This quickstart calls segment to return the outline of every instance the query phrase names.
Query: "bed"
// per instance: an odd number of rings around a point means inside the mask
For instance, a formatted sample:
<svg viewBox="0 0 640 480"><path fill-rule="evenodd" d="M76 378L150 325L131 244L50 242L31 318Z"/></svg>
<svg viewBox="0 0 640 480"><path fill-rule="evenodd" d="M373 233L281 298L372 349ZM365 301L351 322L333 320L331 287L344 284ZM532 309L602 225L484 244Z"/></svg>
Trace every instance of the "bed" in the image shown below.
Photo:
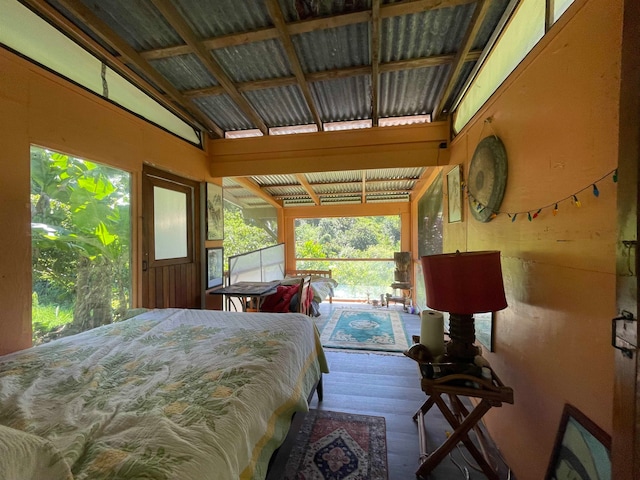
<svg viewBox="0 0 640 480"><path fill-rule="evenodd" d="M327 367L312 319L302 314L245 313L198 310L168 309L147 311L130 319L0 357L0 470L6 478L33 479L245 479L264 479L271 455L286 436L293 413L308 410L308 399Z"/></svg>
<svg viewBox="0 0 640 480"><path fill-rule="evenodd" d="M335 288L338 284L332 277L332 270L291 270L286 272L285 280L289 278L306 276L310 276L311 280L311 290L313 295L309 311L309 314L313 316L319 316L319 304L328 297L329 299L329 303L332 303Z"/></svg>

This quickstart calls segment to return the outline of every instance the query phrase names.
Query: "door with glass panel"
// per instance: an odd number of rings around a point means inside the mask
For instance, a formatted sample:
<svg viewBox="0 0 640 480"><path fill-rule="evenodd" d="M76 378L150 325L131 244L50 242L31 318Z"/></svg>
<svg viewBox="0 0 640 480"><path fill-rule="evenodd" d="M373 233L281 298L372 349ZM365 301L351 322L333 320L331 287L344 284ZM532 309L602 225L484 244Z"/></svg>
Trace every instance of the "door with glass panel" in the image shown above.
<svg viewBox="0 0 640 480"><path fill-rule="evenodd" d="M143 171L143 241L142 264L142 306L149 308L201 308L201 288L199 259L200 253L198 238L200 229L199 198L199 183L146 166Z"/></svg>

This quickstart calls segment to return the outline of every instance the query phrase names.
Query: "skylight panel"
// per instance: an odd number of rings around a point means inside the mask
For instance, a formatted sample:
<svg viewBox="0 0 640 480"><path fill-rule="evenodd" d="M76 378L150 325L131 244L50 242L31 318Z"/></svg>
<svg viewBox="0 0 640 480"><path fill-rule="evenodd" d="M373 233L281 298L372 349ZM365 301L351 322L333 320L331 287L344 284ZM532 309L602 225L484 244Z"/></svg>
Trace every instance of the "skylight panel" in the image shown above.
<svg viewBox="0 0 640 480"><path fill-rule="evenodd" d="M195 129L109 67L104 67L101 61L15 0L0 0L0 42L34 61L96 94L107 99L190 142L200 146L201 140L199 134Z"/></svg>

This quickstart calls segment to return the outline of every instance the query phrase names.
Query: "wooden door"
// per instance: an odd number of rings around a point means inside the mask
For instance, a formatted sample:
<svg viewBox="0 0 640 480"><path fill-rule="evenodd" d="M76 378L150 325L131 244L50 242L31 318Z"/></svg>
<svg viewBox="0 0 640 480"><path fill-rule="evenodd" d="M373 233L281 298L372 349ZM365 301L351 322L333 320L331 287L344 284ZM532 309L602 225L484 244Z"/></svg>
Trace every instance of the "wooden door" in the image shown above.
<svg viewBox="0 0 640 480"><path fill-rule="evenodd" d="M143 215L142 290L142 306L148 308L201 308L201 290L202 286L200 260L200 184L196 182L145 166L143 170L142 189Z"/></svg>
<svg viewBox="0 0 640 480"><path fill-rule="evenodd" d="M613 332L612 341L617 347L614 351L616 368L615 375L612 444L612 478L619 480L640 480L640 364L638 346L638 281L637 235L639 222L638 212L640 137L640 64L636 53L640 50L640 3L635 0L625 0L622 39L622 55L620 93L618 187L617 293L617 308L623 318L612 325Z"/></svg>

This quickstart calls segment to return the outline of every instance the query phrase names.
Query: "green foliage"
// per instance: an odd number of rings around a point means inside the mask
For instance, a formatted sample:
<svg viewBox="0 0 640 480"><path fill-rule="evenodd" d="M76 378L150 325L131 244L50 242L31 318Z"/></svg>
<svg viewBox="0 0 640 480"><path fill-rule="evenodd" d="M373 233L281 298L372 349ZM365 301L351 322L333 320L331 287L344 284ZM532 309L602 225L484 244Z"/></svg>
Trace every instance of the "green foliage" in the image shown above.
<svg viewBox="0 0 640 480"><path fill-rule="evenodd" d="M32 308L32 340L34 345L41 344L46 335L64 325L69 324L73 321L73 312L72 308L66 307L62 307L58 305L38 305L37 295L34 295L35 299Z"/></svg>
<svg viewBox="0 0 640 480"><path fill-rule="evenodd" d="M86 315L94 316L91 326L112 321L112 306L117 314L127 308L130 286L129 258L130 240L129 175L122 171L37 147L31 147L32 246L33 252L33 286L41 305L51 304L75 307L76 315L74 320L81 329L87 328Z"/></svg>
<svg viewBox="0 0 640 480"><path fill-rule="evenodd" d="M317 269L321 270L332 269L333 277L339 284L340 295L349 298L366 298L368 292L375 299L379 294L388 292L394 279L394 270L393 261L387 260L393 258L393 253L400 250L400 216L386 216L384 217L353 217L310 219L299 219L295 221L296 258L303 259L331 258L331 261L305 260L297 261L297 269ZM363 259L363 261L342 261L338 259ZM370 259L385 259L380 261L370 261Z"/></svg>
<svg viewBox="0 0 640 480"><path fill-rule="evenodd" d="M263 248L267 246L274 245L276 241L268 230L259 226L252 225L245 220L241 209L234 207L229 203L225 201L224 214L224 239L223 243L224 251L224 261L225 269L228 264L227 259L232 256Z"/></svg>
<svg viewBox="0 0 640 480"><path fill-rule="evenodd" d="M67 308L63 308L53 305L44 305L46 306L35 305L32 311L33 321L34 327L42 331L49 331L55 328L73 321L73 313L71 309Z"/></svg>

